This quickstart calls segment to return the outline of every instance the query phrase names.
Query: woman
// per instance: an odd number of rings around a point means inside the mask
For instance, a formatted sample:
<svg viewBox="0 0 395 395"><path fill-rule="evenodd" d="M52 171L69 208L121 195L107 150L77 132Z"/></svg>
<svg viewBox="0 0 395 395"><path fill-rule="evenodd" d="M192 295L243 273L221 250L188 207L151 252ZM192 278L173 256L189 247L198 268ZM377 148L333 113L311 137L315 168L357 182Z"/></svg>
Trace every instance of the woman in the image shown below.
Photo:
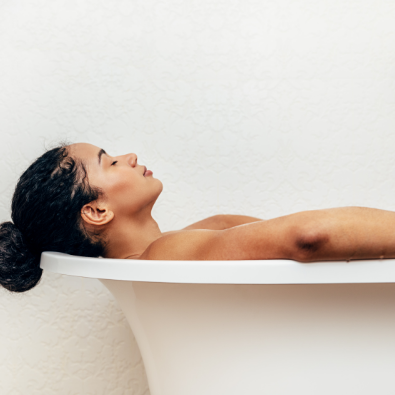
<svg viewBox="0 0 395 395"><path fill-rule="evenodd" d="M45 153L32 164L20 177L12 199L12 222L6 222L0 225L0 283L10 291L23 292L33 288L41 278L40 257L41 251L57 251L75 255L127 259L188 260L226 260L291 259L303 262L326 260L339 260L385 258L395 258L395 212L359 207L339 208L301 212L265 221L256 218L243 216L214 216L177 231L162 233L151 215L152 208L162 190L162 183L144 166L138 164L135 153L112 157L102 149L87 143L68 144L64 144Z"/></svg>

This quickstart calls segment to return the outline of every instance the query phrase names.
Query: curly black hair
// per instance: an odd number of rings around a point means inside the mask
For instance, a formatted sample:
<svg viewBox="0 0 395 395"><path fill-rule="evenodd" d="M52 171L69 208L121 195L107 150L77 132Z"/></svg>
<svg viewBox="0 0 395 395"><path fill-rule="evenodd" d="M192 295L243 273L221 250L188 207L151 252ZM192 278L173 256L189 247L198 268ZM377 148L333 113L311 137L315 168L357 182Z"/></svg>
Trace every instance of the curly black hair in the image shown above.
<svg viewBox="0 0 395 395"><path fill-rule="evenodd" d="M12 200L11 213L12 222L8 221L0 224L0 284L11 292L25 292L37 285L41 278L43 271L40 267L41 251L56 251L74 255L93 257L103 256L106 244L104 233L87 231L81 218L81 210L84 205L105 195L99 187L90 186L85 165L81 160L71 157L65 142L57 147L49 150L33 162L20 177L15 189Z"/></svg>

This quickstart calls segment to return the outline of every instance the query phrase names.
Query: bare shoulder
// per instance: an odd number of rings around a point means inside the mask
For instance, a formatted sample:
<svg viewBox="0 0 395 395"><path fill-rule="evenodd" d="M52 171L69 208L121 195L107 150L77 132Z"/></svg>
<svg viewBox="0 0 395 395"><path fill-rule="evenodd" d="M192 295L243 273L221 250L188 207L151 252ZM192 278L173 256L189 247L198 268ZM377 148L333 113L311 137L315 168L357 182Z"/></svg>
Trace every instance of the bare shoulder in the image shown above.
<svg viewBox="0 0 395 395"><path fill-rule="evenodd" d="M264 221L251 222L221 230L197 229L181 230L165 234L150 245L140 257L140 259L157 260L243 260L266 259L294 259L298 250L295 246L300 235L299 227L291 215Z"/></svg>
<svg viewBox="0 0 395 395"><path fill-rule="evenodd" d="M216 239L222 231L201 229L197 229L195 230L184 230L168 232L164 235L152 243L144 252L140 257L140 259L156 260L201 260L208 259L205 255L205 251L209 251L211 245L216 242Z"/></svg>

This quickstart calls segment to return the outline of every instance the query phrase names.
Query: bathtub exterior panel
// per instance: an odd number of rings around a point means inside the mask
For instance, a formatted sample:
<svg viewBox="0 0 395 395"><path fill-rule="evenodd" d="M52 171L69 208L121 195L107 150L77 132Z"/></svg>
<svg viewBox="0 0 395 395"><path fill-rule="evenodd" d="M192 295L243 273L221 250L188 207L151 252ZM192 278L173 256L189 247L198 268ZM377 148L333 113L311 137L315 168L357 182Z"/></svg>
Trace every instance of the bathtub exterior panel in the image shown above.
<svg viewBox="0 0 395 395"><path fill-rule="evenodd" d="M315 395L350 394L393 394L395 390L392 374L395 369L395 284L255 284L187 284L101 280L117 299L131 326L142 354L152 395L238 395L243 392L251 395L274 394L278 395L293 394Z"/></svg>

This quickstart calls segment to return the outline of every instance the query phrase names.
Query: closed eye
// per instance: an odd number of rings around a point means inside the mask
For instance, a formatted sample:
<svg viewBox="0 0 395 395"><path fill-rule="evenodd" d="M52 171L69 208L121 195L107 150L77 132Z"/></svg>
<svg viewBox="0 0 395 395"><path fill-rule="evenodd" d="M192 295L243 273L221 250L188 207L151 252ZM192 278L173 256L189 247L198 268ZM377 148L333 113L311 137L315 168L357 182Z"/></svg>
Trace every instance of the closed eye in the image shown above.
<svg viewBox="0 0 395 395"><path fill-rule="evenodd" d="M114 161L111 165L111 166L117 163L119 161Z"/></svg>

